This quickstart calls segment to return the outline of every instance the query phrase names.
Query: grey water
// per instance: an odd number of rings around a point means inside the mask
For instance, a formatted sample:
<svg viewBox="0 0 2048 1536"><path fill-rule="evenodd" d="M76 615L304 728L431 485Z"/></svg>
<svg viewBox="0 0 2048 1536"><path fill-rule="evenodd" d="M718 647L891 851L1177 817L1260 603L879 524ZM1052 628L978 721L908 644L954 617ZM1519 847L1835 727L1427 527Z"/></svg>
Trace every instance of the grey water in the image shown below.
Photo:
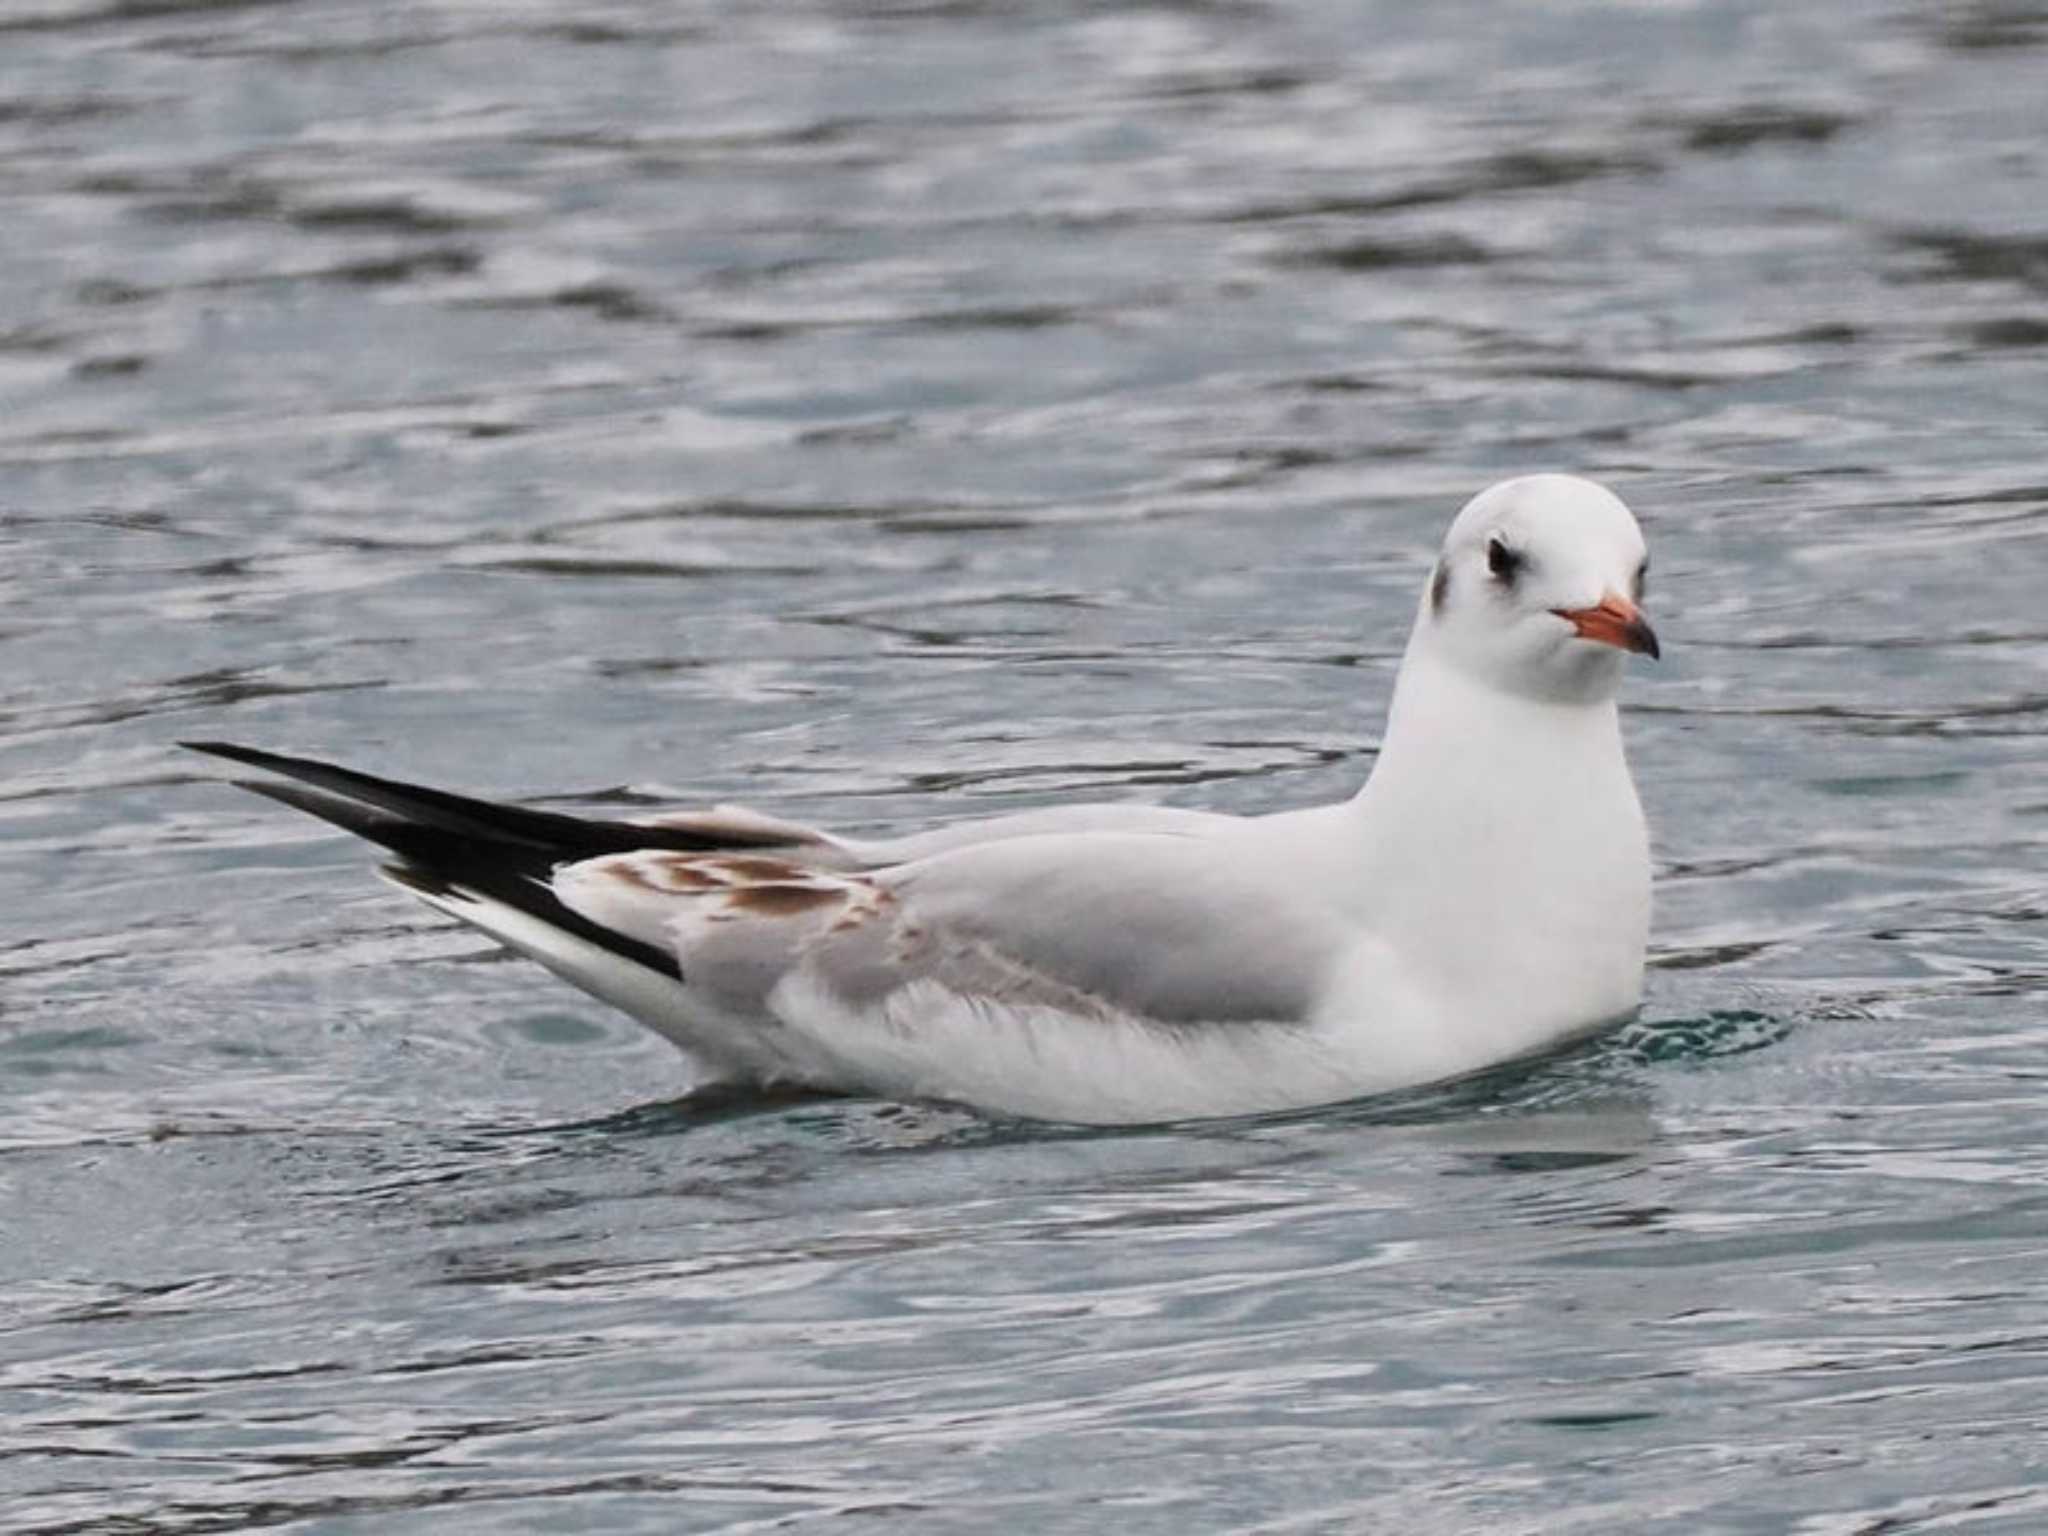
<svg viewBox="0 0 2048 1536"><path fill-rule="evenodd" d="M1588 3L875 0L767 5L13 0L0 19L0 1529L22 1533L905 1530L1897 1533L2048 1530L2048 9L2032 0ZM577 810L725 800L871 830L1091 796L1265 811L1349 794L1360 780L1433 542L1460 501L1494 477L1546 467L1607 479L1646 523L1664 662L1631 678L1627 729L1658 857L1652 969L1642 1018L1573 1052L1434 1093L1271 1120L1090 1134L862 1100L703 1102L660 1041L381 887L347 840L222 785L174 739L217 735Z"/></svg>

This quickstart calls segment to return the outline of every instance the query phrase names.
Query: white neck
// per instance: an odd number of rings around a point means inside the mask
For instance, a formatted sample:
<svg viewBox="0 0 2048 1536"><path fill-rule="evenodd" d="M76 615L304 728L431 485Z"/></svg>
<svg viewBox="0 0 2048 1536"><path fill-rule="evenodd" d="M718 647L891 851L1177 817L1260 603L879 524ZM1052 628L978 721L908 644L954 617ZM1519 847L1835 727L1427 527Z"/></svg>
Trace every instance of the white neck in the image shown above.
<svg viewBox="0 0 2048 1536"><path fill-rule="evenodd" d="M1478 1016L1519 1018L1531 996L1562 1000L1568 1008L1628 1011L1637 996L1648 920L1649 870L1643 816L1624 760L1616 701L1552 702L1501 692L1432 651L1427 634L1418 632L1404 661L1375 770L1351 805L1360 843L1353 868L1358 902L1368 923L1417 961L1431 990L1462 998Z"/></svg>
<svg viewBox="0 0 2048 1536"><path fill-rule="evenodd" d="M1583 768L1610 757L1624 775L1616 700L1610 696L1588 699L1539 697L1494 687L1439 652L1419 630L1407 649L1389 707L1386 733L1368 789L1389 771L1398 780L1416 779L1416 788L1436 799L1442 791L1432 788L1446 771L1476 774L1478 781L1500 781L1486 798L1515 793L1517 777L1527 782L1532 771L1539 774L1552 758ZM1504 750L1510 757L1487 756Z"/></svg>

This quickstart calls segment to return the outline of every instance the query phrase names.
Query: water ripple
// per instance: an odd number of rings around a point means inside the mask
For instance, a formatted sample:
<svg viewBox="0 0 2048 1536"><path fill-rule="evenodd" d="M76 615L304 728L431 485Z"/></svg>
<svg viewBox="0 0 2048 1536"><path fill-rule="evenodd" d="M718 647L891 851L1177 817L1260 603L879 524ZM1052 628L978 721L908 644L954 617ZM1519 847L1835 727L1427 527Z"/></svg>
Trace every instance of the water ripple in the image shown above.
<svg viewBox="0 0 2048 1536"><path fill-rule="evenodd" d="M2048 990L2039 400L2048 394L2039 5L1501 8L1484 27L1396 3L992 6L975 0L737 9L284 7L244 0L52 2L2 18L0 262L0 817L16 874L0 956L0 1444L12 1530L211 1532L293 1524L711 1530L830 1521L1065 1530L2033 1530L2041 1517L2041 1003ZM1658 914L1643 1015L1572 1049L1426 1092L1288 1116L1122 1132L995 1122L951 1106L699 1093L661 1042L382 892L338 840L204 788L168 745L204 717L251 739L570 807L737 800L871 830L1092 794L1266 811L1354 789L1445 514L1481 482L1539 466L1612 479L1649 527L1666 662L1632 682L1631 746L1657 844Z"/></svg>

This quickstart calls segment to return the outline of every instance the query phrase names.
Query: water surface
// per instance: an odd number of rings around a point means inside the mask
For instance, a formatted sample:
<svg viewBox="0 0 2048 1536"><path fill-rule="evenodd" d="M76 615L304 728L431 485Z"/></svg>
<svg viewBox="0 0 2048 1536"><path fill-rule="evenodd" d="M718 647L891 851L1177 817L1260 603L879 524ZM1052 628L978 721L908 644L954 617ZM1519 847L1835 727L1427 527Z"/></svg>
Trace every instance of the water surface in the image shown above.
<svg viewBox="0 0 2048 1536"><path fill-rule="evenodd" d="M2033 4L723 6L40 3L0 18L0 837L0 1522L22 1533L807 1528L1093 1531L2035 1532L2048 1522L2048 1139L2041 1131L2048 996L2048 430L2048 12ZM1413 601L1443 523L1480 484L1534 467L1598 474L1643 516L1666 662L1632 681L1629 736L1659 858L1654 967L1643 1020L1577 1052L1450 1091L1269 1121L1086 1136L878 1102L702 1105L666 1046L379 887L346 840L213 783L172 741L218 735L576 808L724 799L870 829L1094 796L1264 811L1348 794L1364 774Z"/></svg>

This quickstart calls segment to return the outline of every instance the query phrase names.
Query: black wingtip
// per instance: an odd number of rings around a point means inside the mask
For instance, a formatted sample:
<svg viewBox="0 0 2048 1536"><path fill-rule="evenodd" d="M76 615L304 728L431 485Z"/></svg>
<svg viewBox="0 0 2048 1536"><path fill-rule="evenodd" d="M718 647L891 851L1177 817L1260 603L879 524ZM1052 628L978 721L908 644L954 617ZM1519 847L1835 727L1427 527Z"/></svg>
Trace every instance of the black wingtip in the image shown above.
<svg viewBox="0 0 2048 1536"><path fill-rule="evenodd" d="M179 748L214 757L291 776L299 766L308 765L308 761L220 740L181 740L176 743Z"/></svg>
<svg viewBox="0 0 2048 1536"><path fill-rule="evenodd" d="M241 779L233 779L233 786L285 805L385 847L400 851L398 838L417 826L405 819L346 798L295 783Z"/></svg>
<svg viewBox="0 0 2048 1536"><path fill-rule="evenodd" d="M235 780L234 785L318 818L398 855L382 869L387 878L416 894L440 901L495 901L657 973L681 980L681 972L674 954L593 922L567 907L553 893L551 882L558 855L521 840L477 836L462 825L420 819L301 782ZM253 753L258 761L270 754Z"/></svg>
<svg viewBox="0 0 2048 1536"><path fill-rule="evenodd" d="M313 760L240 745L222 740L181 740L175 744L184 749L290 775L297 770L329 767Z"/></svg>
<svg viewBox="0 0 2048 1536"><path fill-rule="evenodd" d="M397 817L488 842L515 842L531 848L556 850L565 858L585 852L586 828L603 825L555 813L528 809L384 778L314 759L269 751L214 740L180 742L189 749L272 773ZM620 851L608 845L599 851ZM623 840L614 835L611 845Z"/></svg>
<svg viewBox="0 0 2048 1536"><path fill-rule="evenodd" d="M491 844L513 844L550 855L560 862L652 848L684 852L721 852L746 847L767 847L788 840L778 831L724 831L711 836L681 828L586 817L489 800L380 777L330 763L213 740L191 740L178 743L188 749L273 773L408 821Z"/></svg>

